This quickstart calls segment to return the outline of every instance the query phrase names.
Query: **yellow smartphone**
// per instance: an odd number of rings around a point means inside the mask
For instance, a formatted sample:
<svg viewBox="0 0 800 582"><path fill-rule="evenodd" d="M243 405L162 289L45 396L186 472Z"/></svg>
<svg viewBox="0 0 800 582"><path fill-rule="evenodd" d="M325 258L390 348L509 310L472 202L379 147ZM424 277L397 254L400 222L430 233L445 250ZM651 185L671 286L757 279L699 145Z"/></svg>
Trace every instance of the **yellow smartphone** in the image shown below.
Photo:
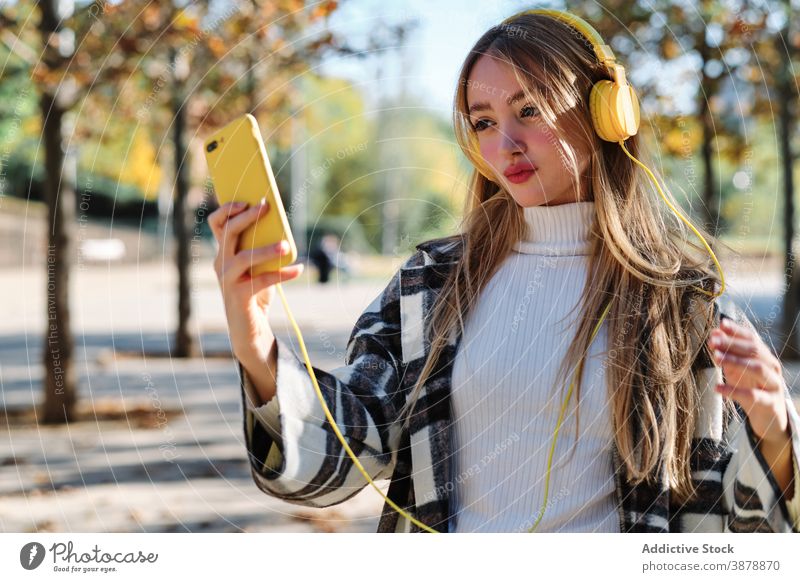
<svg viewBox="0 0 800 582"><path fill-rule="evenodd" d="M270 271L275 271L297 260L297 250L256 119L248 113L230 123L208 138L204 145L205 155L217 199L220 205L230 202L245 202L252 206L260 204L265 197L270 206L269 210L240 235L240 250L249 249L275 244L282 240L289 241L290 253L250 266L251 277Z"/></svg>

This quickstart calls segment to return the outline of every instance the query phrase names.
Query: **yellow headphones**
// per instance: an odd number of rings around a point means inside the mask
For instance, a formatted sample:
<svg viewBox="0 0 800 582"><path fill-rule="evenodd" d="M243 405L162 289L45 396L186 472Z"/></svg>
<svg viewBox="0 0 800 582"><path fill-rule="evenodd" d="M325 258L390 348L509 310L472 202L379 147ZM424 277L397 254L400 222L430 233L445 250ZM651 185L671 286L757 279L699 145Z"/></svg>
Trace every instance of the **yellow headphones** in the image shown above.
<svg viewBox="0 0 800 582"><path fill-rule="evenodd" d="M601 80L593 86L590 95L590 106L593 125L599 136L604 140L618 143L629 158L644 169L669 207L702 241L720 272L721 288L717 295L693 285L699 291L714 298L719 297L725 290L724 273L714 253L702 236L667 199L652 172L625 149L624 141L637 133L640 121L638 100L632 87L627 83L624 67L618 63L609 46L604 44L602 38L587 22L567 12L552 10L538 9L521 12L503 21L504 26L520 16L530 14L542 14L567 23L579 32L591 43L600 62L606 66L613 80ZM440 533L410 515L385 495L370 477L344 438L327 405L316 378L299 327L292 315L280 283L276 285L286 312L299 340L299 345L325 415L342 445L354 464L372 487L383 497L389 506L421 529L430 533ZM533 532L539 524L546 508L552 459L558 434L566 408L574 387L573 379L561 408L548 458L543 505L534 524L528 531ZM590 342L594 340L611 307L609 301L591 335ZM578 371L584 366L581 360Z"/></svg>
<svg viewBox="0 0 800 582"><path fill-rule="evenodd" d="M570 13L553 10L528 10L505 20L502 24L507 24L523 14L542 14L561 21L571 26L579 32L591 43L599 62L605 66L613 80L601 80L594 84L590 92L589 103L592 120L596 132L604 141L615 142L624 141L638 132L640 120L639 102L633 88L628 84L624 67L616 62L616 58L610 47L604 43L600 35L584 20Z"/></svg>

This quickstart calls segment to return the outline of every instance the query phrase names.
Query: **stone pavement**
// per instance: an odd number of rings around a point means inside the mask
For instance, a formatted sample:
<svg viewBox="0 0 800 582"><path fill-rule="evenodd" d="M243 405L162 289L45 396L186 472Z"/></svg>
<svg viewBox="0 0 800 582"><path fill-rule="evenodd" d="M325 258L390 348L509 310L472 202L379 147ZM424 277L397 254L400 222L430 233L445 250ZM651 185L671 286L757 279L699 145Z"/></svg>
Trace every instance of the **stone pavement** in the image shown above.
<svg viewBox="0 0 800 582"><path fill-rule="evenodd" d="M211 356L187 360L142 356L142 352L166 354L174 327L175 277L171 265L148 264L76 271L73 286L73 320L81 401L98 411L123 408L131 413L122 419L77 422L65 427L44 427L13 420L0 450L0 531L140 532L189 531L375 531L383 499L369 487L345 504L317 511L265 496L251 480L243 441L238 374L232 358L218 355L230 351L222 301L210 263L195 268L192 289L196 331L201 337L202 352ZM0 341L0 391L6 411L24 410L40 400L45 301L42 269L0 269L4 328ZM353 282L321 286L304 277L283 285L286 297L302 330L313 364L328 369L343 365L345 346L356 317L382 289L386 282ZM270 318L275 332L300 351L278 295ZM162 420L141 426L142 411Z"/></svg>
<svg viewBox="0 0 800 582"><path fill-rule="evenodd" d="M0 531L111 532L220 531L375 531L383 499L369 486L349 502L319 511L282 502L261 493L251 479L245 458L237 371L231 358L218 355L230 350L221 298L210 264L205 261L194 269L192 292L196 316L194 322L206 357L186 360L141 355L166 351L175 324L175 275L170 264L147 263L112 267L93 267L74 273L72 299L81 404L93 406L100 419L104 411L123 408L128 414L116 419L77 422L65 427L42 427L16 420L9 421L8 436L0 444ZM46 308L42 268L0 269L3 331L0 337L0 390L6 412L23 410L39 400L42 380L41 357ZM283 287L303 333L313 364L328 369L342 365L346 342L356 318L388 281L334 283L328 287L316 285L307 275ZM728 276L730 292L761 321L779 320L780 266L749 264ZM278 295L270 318L276 333L299 349ZM786 364L787 380L797 395L800 382L800 365Z"/></svg>

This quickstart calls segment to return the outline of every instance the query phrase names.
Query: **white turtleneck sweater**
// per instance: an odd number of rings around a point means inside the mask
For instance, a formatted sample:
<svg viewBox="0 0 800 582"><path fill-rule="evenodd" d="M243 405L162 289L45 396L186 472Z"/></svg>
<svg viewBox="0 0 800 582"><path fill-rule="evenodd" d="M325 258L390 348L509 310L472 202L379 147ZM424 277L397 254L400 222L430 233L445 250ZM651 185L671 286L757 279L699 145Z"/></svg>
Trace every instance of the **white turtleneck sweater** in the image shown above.
<svg viewBox="0 0 800 582"><path fill-rule="evenodd" d="M573 375L563 387L555 385L557 370L576 331L581 300L586 280L590 248L589 232L595 215L594 202L581 202L552 206L525 207L523 211L528 232L486 286L468 319L454 364L452 389L453 425L453 532L523 532L532 526L543 504L547 460L560 409ZM603 365L607 326L604 322L592 344L584 368L584 380L580 388L579 437L575 440L577 384L562 422L553 459L546 510L536 532L619 532L611 448L612 441L611 416Z"/></svg>

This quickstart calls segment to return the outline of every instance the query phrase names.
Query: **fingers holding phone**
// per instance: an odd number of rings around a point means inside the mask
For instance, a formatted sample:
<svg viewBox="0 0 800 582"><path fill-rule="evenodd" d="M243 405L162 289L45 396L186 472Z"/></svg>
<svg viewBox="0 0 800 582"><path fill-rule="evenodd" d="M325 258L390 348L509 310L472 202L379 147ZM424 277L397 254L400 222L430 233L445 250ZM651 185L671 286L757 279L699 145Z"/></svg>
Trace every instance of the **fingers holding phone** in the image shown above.
<svg viewBox="0 0 800 582"><path fill-rule="evenodd" d="M266 272L252 278L250 273L251 267L289 252L289 248L285 241L252 249L240 249L240 235L261 216L269 212L268 205L251 206L226 203L209 215L208 223L219 246L214 262L214 267L222 293L234 352L242 353L262 348L270 343L263 340L272 338L267 317L267 309L275 296L275 283L294 279L302 273L305 266L301 263Z"/></svg>
<svg viewBox="0 0 800 582"><path fill-rule="evenodd" d="M226 203L209 215L208 223L219 246L214 265L222 289L238 292L234 287L240 284L249 283L246 287L257 292L278 282L292 279L302 273L303 263L292 265L254 277L249 274L251 268L267 260L289 253L290 247L286 241L281 241L276 244L241 250L240 239L242 233L262 216L269 212L269 203L250 207L246 204L236 203Z"/></svg>
<svg viewBox="0 0 800 582"><path fill-rule="evenodd" d="M225 259L232 259L241 247L239 240L241 234L262 215L266 215L269 210L269 203L250 206L246 203L238 202L225 204L209 216L209 224L214 235L220 245L221 256ZM212 221L215 214L224 209L228 210Z"/></svg>

